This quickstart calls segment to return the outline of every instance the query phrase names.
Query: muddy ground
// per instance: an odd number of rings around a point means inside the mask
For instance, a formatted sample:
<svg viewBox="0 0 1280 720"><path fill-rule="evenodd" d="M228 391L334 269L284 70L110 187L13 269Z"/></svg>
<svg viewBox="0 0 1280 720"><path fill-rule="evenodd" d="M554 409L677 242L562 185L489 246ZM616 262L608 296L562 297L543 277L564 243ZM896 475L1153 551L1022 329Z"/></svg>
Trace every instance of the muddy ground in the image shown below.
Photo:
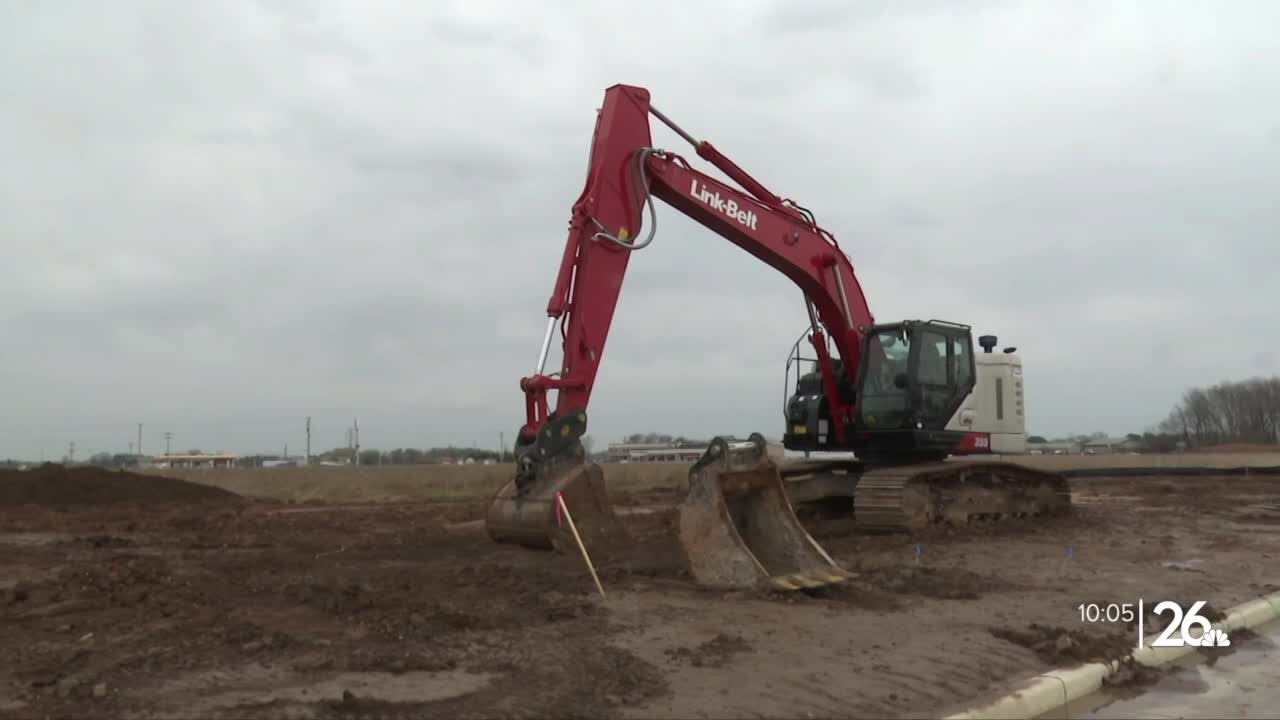
<svg viewBox="0 0 1280 720"><path fill-rule="evenodd" d="M1265 478L1073 479L1074 517L920 536L862 534L840 517L809 518L809 529L838 561L859 575L844 589L806 594L719 593L692 587L674 536L673 496L655 493L627 498L625 520L637 543L629 554L606 561L599 572L609 599L600 601L580 558L494 545L482 531L482 503L323 505L250 500L206 486L175 482L131 486L129 476L104 478L47 471L36 487L31 476L0 478L0 717L546 717L857 717L938 716L1046 669L1124 652L1136 639L1125 623L1082 623L1078 604L1206 600L1219 609L1280 587L1280 481Z"/></svg>

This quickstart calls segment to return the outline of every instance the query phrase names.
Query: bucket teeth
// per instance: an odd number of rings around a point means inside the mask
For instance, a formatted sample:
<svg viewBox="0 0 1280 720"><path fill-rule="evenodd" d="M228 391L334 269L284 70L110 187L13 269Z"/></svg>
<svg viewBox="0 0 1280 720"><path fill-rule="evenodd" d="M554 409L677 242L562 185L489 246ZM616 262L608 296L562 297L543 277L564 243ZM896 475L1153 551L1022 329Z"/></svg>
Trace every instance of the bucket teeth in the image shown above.
<svg viewBox="0 0 1280 720"><path fill-rule="evenodd" d="M798 573L790 575L773 577L769 579L769 585L774 589L788 591L793 591L803 589L812 589L839 584L847 581L849 577L847 573Z"/></svg>
<svg viewBox="0 0 1280 720"><path fill-rule="evenodd" d="M778 466L766 455L764 437L754 433L748 443L733 442L718 436L690 471L689 492L680 509L680 540L694 578L701 585L723 588L768 588L787 591L810 589L845 581L849 575L837 565L800 524L787 499Z"/></svg>

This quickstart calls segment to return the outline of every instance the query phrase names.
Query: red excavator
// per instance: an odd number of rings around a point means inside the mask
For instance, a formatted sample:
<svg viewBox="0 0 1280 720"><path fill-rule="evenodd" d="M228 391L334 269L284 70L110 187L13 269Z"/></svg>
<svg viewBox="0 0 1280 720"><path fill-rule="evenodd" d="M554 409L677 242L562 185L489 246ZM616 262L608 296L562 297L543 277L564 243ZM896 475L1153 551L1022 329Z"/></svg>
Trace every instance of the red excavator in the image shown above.
<svg viewBox="0 0 1280 720"><path fill-rule="evenodd" d="M680 509L680 539L696 581L712 586L796 589L842 582L847 576L800 524L788 499L788 487L803 480L843 488L852 496L855 524L878 529L911 529L934 523L967 524L973 521L1059 513L1071 507L1067 483L1063 477L1001 461L944 461L961 452L968 434L948 427L974 388L976 373L970 326L937 320L876 323L849 259L807 208L773 193L707 142L697 140L652 106L647 89L617 84L607 90L597 117L585 188L572 209L568 239L547 311L549 318L535 373L519 381L526 398L526 422L517 434L515 477L496 494L485 521L492 539L532 547L568 549L558 504L562 499L580 535L590 544L626 540L609 502L600 466L589 460L580 440L587 428L586 412L631 253L650 246L656 231L655 197L788 276L803 292L814 370L799 374L785 410L784 446L789 450L851 453L858 459L776 464L758 433L744 441L718 436L691 470L688 494ZM693 169L682 156L652 146L649 117L662 121L742 189ZM544 372L558 325L564 357L559 372ZM649 225L641 237L646 207ZM556 390L554 410L547 397Z"/></svg>

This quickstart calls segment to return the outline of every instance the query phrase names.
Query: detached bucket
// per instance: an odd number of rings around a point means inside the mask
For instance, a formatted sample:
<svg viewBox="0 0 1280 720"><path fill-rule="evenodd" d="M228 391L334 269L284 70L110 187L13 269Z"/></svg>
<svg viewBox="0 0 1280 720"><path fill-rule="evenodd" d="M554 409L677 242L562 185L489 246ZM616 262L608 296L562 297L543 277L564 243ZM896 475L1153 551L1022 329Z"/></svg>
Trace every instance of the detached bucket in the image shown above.
<svg viewBox="0 0 1280 720"><path fill-rule="evenodd" d="M764 437L755 432L747 442L731 442L718 436L690 471L689 492L680 509L680 540L694 577L699 584L721 588L765 588L791 590L820 587L845 582L850 575L837 565L800 524L788 501L777 465L767 455Z"/></svg>
<svg viewBox="0 0 1280 720"><path fill-rule="evenodd" d="M557 510L557 494L562 495L578 532L588 549L610 545L625 537L625 533L610 504L602 470L597 464L586 462L586 452L573 432L561 434L563 428L553 422L548 429L548 437L564 438L562 442L535 444L526 472L505 484L493 498L486 516L486 530L494 542L515 544L531 548L552 549L562 552L578 552L569 525ZM585 418L570 417L567 421L579 422L585 427Z"/></svg>

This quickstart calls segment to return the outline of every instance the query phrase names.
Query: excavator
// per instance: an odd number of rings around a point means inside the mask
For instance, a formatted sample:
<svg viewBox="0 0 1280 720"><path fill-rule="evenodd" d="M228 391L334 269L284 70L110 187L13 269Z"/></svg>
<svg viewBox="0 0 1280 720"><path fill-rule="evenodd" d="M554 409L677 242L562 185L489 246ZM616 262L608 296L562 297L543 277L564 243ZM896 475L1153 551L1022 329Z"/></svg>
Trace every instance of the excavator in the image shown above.
<svg viewBox="0 0 1280 720"><path fill-rule="evenodd" d="M851 496L855 525L875 530L911 531L942 522L958 526L1007 518L1059 514L1071 508L1066 478L1003 461L947 457L993 452L986 394L974 401L979 368L1000 370L1009 363L976 362L970 326L936 319L876 322L848 256L810 210L771 191L708 142L698 140L658 110L646 88L621 84L608 88L597 114L584 190L572 207L568 236L547 310L548 321L534 374L520 379L527 419L516 435L516 473L494 496L486 516L487 533L495 542L570 552L574 541L605 548L629 540L610 504L601 467L589 459L581 441L587 427L586 413L631 254L649 246L656 234L656 198L784 274L800 289L808 322L787 363L787 383L794 365L797 379L785 404L784 448L795 451L844 454L845 458L780 464L772 458L763 435L716 437L689 471L689 489L679 509L679 539L695 582L711 587L798 590L842 583L850 577L801 525L789 496ZM650 117L664 124L738 187L698 170L679 154L652 146ZM559 371L546 373L549 350L558 333L563 357ZM1017 412L1021 415L1021 375L1018 363ZM979 338L989 355L996 338Z"/></svg>

